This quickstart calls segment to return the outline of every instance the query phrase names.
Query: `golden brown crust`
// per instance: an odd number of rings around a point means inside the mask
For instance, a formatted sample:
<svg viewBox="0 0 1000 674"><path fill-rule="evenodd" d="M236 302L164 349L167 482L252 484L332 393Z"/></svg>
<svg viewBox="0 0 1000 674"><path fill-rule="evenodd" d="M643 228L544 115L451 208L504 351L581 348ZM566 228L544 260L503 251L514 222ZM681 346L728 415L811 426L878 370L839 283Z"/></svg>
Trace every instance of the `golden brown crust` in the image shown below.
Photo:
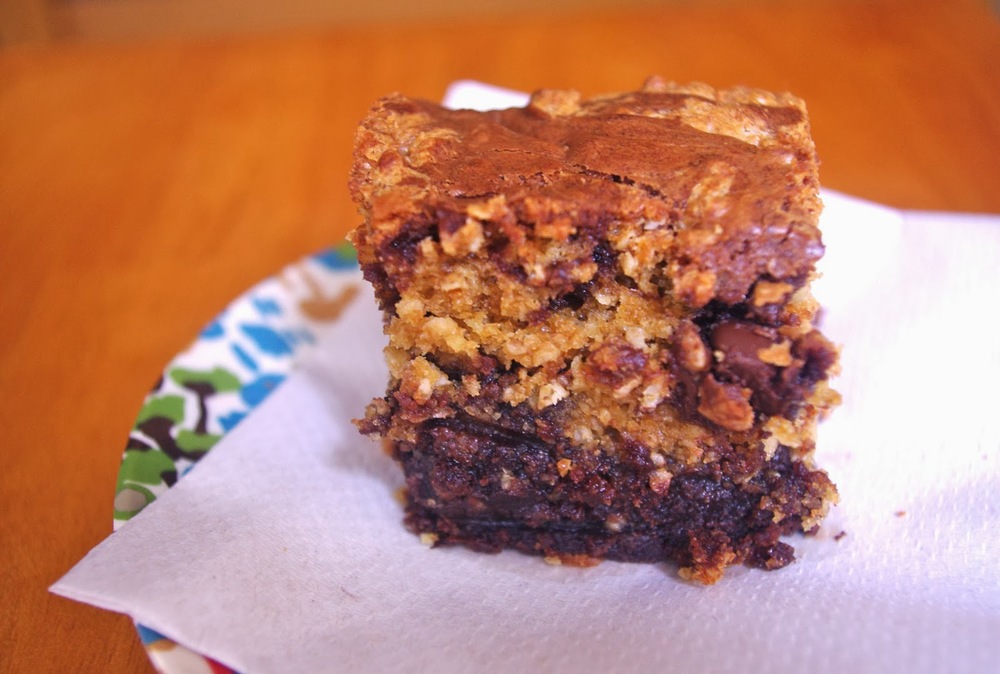
<svg viewBox="0 0 1000 674"><path fill-rule="evenodd" d="M816 223L820 209L816 160L803 105L798 99L746 89L718 92L702 85L677 86L653 81L640 91L582 101L575 92L545 91L536 93L526 108L485 113L446 110L434 104L395 96L380 101L359 131L351 188L364 213L380 223L373 246L431 212L442 209L454 215L453 227L471 219L493 226L525 246L513 260L544 279L560 270L536 265L539 252L524 223L540 223L543 240L563 242L601 224L602 213L645 224L643 231L622 233L616 242L641 271L670 260L666 273L687 305L701 307L716 297L731 303L741 298L761 275L777 279L802 277L823 252Z"/></svg>

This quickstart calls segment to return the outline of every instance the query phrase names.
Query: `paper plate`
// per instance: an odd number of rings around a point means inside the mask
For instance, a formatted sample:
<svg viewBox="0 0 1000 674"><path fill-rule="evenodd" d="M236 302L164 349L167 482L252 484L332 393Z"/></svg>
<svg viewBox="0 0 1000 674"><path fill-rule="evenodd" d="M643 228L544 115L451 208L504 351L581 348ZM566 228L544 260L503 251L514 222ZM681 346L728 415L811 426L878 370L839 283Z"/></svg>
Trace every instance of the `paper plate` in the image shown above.
<svg viewBox="0 0 1000 674"><path fill-rule="evenodd" d="M282 383L300 361L302 355L339 316L358 291L362 282L354 249L346 243L294 263L241 295L204 328L196 340L168 364L156 384L146 397L129 436L118 475L114 505L114 525L116 530L186 475L220 439ZM234 671L180 645L137 623L138 634L156 669L171 674L217 673Z"/></svg>

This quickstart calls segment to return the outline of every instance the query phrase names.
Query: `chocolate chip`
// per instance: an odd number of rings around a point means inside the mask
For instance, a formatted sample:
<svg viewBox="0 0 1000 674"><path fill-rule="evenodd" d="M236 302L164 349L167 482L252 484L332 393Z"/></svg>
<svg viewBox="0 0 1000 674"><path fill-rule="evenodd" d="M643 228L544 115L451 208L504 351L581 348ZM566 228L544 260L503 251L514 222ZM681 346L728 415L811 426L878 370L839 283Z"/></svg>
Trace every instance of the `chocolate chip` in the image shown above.
<svg viewBox="0 0 1000 674"><path fill-rule="evenodd" d="M753 390L752 404L766 414L771 415L779 413L785 405L785 398L782 391L775 390L777 368L760 360L759 352L772 346L778 341L778 336L773 329L737 321L728 321L717 324L710 332L710 341L714 350L722 354L721 361L714 365L713 370L722 380L737 382Z"/></svg>

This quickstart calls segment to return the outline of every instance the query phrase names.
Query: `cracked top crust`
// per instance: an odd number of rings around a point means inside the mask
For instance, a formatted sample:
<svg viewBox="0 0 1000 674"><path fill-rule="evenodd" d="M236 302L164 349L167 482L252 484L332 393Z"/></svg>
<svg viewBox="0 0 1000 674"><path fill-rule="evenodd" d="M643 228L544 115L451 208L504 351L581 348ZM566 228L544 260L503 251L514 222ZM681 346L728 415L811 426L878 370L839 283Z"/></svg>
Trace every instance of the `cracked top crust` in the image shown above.
<svg viewBox="0 0 1000 674"><path fill-rule="evenodd" d="M359 130L350 188L363 214L375 224L368 241L375 249L432 220L439 224L442 242L455 236L454 246L474 245L483 227L499 228L509 241L540 238L560 242L615 238L616 222L641 223L643 232L655 234L658 255L652 260L635 241L620 259L622 266L664 263L675 296L688 307L701 308L715 298L729 305L745 300L757 282L799 288L823 252L817 221L820 210L816 159L803 103L795 97L742 88L720 92L703 84L678 85L653 78L638 91L583 100L575 91L542 90L533 95L527 107L488 112L446 109L430 102L391 95L378 102ZM545 284L560 273L543 265L539 272ZM523 265L530 279L532 267Z"/></svg>

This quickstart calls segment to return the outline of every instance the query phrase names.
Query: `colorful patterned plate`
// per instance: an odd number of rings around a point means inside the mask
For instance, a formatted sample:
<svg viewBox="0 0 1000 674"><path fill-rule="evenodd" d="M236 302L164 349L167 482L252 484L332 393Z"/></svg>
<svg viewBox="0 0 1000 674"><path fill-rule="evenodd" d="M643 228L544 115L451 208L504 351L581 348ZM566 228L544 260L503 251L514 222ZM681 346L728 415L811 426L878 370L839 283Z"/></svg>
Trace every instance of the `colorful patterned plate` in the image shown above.
<svg viewBox="0 0 1000 674"><path fill-rule="evenodd" d="M114 506L115 530L176 483L229 431L281 384L301 359L302 352L312 346L355 297L362 283L354 249L348 244L343 244L293 264L247 291L212 321L186 350L175 356L145 400L129 436L118 476ZM155 668L167 674L205 674L233 671L137 623L137 630Z"/></svg>

